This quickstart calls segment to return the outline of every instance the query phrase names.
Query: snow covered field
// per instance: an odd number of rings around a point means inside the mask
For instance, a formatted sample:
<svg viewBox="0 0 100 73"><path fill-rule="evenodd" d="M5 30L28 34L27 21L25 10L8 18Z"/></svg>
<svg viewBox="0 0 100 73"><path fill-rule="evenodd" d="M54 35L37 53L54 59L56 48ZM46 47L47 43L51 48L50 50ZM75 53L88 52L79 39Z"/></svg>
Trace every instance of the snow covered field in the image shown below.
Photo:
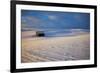
<svg viewBox="0 0 100 73"><path fill-rule="evenodd" d="M79 33L75 35L68 36L58 37L37 37L32 35L36 33L33 31L24 31L26 32L22 32L22 49L21 62L23 63L36 62L57 61L61 61L76 60L85 60L90 58L90 37L89 33L85 32L83 33Z"/></svg>

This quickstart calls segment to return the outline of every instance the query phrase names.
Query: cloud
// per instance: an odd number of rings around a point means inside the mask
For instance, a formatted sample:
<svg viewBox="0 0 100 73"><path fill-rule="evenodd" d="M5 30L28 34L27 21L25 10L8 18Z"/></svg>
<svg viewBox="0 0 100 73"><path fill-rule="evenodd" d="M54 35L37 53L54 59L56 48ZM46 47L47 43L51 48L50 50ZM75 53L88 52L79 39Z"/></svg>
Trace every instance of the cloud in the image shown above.
<svg viewBox="0 0 100 73"><path fill-rule="evenodd" d="M57 17L53 15L48 15L48 18L52 20L58 19L57 18Z"/></svg>
<svg viewBox="0 0 100 73"><path fill-rule="evenodd" d="M41 20L38 18L31 16L22 16L21 23L22 23L22 27L35 27L36 25L41 23Z"/></svg>
<svg viewBox="0 0 100 73"><path fill-rule="evenodd" d="M32 24L40 22L40 19L37 18L32 16L23 16L22 18L22 22L28 22L26 23L30 22L34 23Z"/></svg>

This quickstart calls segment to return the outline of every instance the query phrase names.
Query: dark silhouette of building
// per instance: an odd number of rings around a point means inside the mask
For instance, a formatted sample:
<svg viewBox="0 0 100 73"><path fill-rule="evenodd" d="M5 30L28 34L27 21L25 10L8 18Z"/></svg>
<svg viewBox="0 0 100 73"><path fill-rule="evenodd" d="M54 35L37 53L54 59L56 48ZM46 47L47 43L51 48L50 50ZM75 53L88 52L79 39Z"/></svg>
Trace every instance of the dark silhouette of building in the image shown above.
<svg viewBox="0 0 100 73"><path fill-rule="evenodd" d="M44 32L42 31L36 31L36 36L42 37L45 36Z"/></svg>

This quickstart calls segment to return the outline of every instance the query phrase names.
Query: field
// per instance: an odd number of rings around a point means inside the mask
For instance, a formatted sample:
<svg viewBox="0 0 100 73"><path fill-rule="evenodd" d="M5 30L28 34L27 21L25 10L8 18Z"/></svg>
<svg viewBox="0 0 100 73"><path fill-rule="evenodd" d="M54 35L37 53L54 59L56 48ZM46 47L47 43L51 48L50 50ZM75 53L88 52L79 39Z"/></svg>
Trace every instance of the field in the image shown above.
<svg viewBox="0 0 100 73"><path fill-rule="evenodd" d="M57 37L37 37L35 36L35 32L33 31L25 31L23 32L22 33L22 47L21 51L22 49L21 53L22 53L21 57L21 61L22 63L37 62L41 62L56 61L61 61L76 60L86 60L90 58L90 37L89 33L86 33L69 36Z"/></svg>

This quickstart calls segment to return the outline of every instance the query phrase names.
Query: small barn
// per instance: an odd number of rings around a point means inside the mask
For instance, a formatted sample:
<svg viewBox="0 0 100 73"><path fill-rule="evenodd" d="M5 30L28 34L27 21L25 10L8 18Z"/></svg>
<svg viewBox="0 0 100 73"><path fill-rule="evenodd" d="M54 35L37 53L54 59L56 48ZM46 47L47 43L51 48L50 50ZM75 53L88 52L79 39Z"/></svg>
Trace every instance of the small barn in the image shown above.
<svg viewBox="0 0 100 73"><path fill-rule="evenodd" d="M43 31L36 31L36 36L42 37L46 35L45 34Z"/></svg>

